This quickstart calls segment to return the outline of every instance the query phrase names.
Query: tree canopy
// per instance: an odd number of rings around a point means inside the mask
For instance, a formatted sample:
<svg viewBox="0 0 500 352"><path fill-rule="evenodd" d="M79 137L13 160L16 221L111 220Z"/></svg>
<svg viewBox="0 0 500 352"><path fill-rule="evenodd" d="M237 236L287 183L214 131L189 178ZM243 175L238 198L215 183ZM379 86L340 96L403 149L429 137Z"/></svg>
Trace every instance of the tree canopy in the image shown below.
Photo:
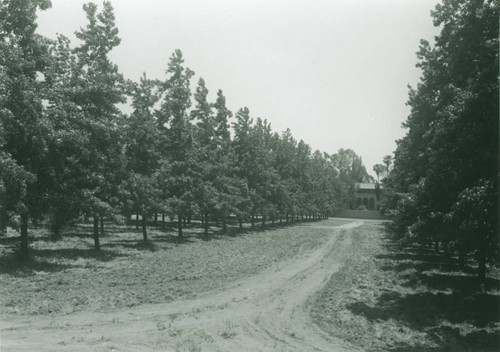
<svg viewBox="0 0 500 352"><path fill-rule="evenodd" d="M416 88L410 88L408 104L412 110L403 126L408 130L406 136L399 140L394 155L393 167L385 181L386 197L385 211L394 221L394 230L400 235L421 243L434 243L436 249L444 249L450 255L458 255L462 263L470 258L479 264L479 276L484 279L486 264L498 262L499 254L498 227L498 177L499 126L498 83L499 70L498 51L498 1L482 1L446 0L432 12L435 26L441 26L441 32L435 39L434 46L422 39L418 53L418 66L422 71L421 79Z"/></svg>
<svg viewBox="0 0 500 352"><path fill-rule="evenodd" d="M353 184L369 177L360 157L351 149L342 149L332 155L313 150L305 141L294 139L291 132L275 133L266 119L252 116L245 106L234 114L228 109L223 91L218 89L215 101L210 101L207 83L200 77L193 93L191 86L195 72L185 66L182 51L176 49L166 63L165 77L151 80L145 74L136 82L125 79L110 57L113 49L120 45L113 7L108 0L100 6L90 2L82 6L88 23L75 33L79 41L75 47L63 34L51 40L36 33L36 12L50 8L50 1L0 1L0 230L10 226L21 230L21 247L24 254L28 254L28 224L39 221L49 224L53 239L61 239L63 226L73 221L92 218L94 247L100 250L100 237L104 229L103 219L131 218L132 213L142 220L143 240L147 240L147 220L157 213L176 219L179 237L185 223L195 217L201 219L207 234L211 222L222 223L223 231L231 219L242 223L249 220L254 227L257 217L264 225L268 222L322 218L351 203L349 197ZM126 115L118 107L123 103L131 105L132 112Z"/></svg>

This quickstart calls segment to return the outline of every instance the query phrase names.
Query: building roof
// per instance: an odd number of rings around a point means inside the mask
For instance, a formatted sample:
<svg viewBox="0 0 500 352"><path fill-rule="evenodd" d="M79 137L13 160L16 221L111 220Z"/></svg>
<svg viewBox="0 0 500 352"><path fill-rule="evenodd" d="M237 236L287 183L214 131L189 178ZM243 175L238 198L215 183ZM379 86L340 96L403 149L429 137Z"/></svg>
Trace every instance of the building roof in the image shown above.
<svg viewBox="0 0 500 352"><path fill-rule="evenodd" d="M375 190L376 188L376 187L375 183L358 183L357 185L359 190Z"/></svg>

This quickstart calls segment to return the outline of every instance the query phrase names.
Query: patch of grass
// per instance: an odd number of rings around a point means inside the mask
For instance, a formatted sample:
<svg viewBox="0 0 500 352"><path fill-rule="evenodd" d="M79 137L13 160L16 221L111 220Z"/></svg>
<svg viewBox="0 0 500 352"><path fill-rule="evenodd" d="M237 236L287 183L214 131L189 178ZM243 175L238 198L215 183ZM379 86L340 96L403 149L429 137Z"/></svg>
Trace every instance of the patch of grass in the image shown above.
<svg viewBox="0 0 500 352"><path fill-rule="evenodd" d="M318 247L328 239L331 229L319 229L308 226L279 227L245 232L233 231L233 235L210 235L208 241L201 228L194 226L186 230L183 241L179 242L174 229L166 231L153 228L148 230L150 241L144 243L140 232L123 225L108 226L107 233L101 240L101 251L93 250L92 227L84 224L67 230L60 241L47 241L47 230L30 232L32 257L30 262L21 263L14 254L15 249L8 237L0 245L0 313L25 314L71 313L77 311L111 311L142 304L164 303L174 300L191 298L205 291L222 288L228 283L271 269L304 252ZM319 222L329 225L329 221Z"/></svg>
<svg viewBox="0 0 500 352"><path fill-rule="evenodd" d="M351 253L346 253L346 263L340 271L333 275L326 287L318 294L311 309L312 318L323 330L370 351L496 351L500 350L500 297L498 288L500 283L497 277L490 276L482 286L478 284L471 268L460 271L457 265L442 256L427 252L405 250L395 244L391 238L385 235L382 227L369 230L354 232L353 241L358 248Z"/></svg>
<svg viewBox="0 0 500 352"><path fill-rule="evenodd" d="M202 350L201 346L196 342L190 339L186 339L186 340L178 342L175 346L175 351L178 352L201 352Z"/></svg>
<svg viewBox="0 0 500 352"><path fill-rule="evenodd" d="M225 320L224 325L221 329L220 328L219 335L225 339L230 339L237 335L234 324L230 321L226 321Z"/></svg>

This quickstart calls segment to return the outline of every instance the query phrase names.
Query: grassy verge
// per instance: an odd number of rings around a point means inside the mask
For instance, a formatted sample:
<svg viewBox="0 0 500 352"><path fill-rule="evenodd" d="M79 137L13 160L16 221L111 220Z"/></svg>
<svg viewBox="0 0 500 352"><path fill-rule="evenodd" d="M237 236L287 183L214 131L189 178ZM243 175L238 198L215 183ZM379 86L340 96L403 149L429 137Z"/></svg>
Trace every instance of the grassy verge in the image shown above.
<svg viewBox="0 0 500 352"><path fill-rule="evenodd" d="M66 232L63 240L56 242L48 241L46 230L32 231L32 260L22 265L15 257L13 251L18 239L12 235L0 239L0 312L14 314L33 314L70 313L76 311L105 311L119 309L147 303L159 303L193 297L202 292L222 287L232 281L244 278L275 266L291 258L321 245L327 238L330 231L301 225L256 231L233 229L233 235L212 234L208 238L201 235L202 230L196 227L187 230L182 243L177 240L174 229L164 232L157 230L150 230L150 243L141 243L142 233L126 226L107 226L107 234L101 240L102 251L97 252L92 248L91 225L81 225Z"/></svg>
<svg viewBox="0 0 500 352"><path fill-rule="evenodd" d="M431 252L403 249L384 233L382 225L373 224L355 230L352 237L356 248L347 257L345 266L333 276L327 285L316 297L311 310L312 318L323 330L370 351L500 351L500 282L497 277L490 276L482 286L477 283L472 269L461 272L447 259Z"/></svg>

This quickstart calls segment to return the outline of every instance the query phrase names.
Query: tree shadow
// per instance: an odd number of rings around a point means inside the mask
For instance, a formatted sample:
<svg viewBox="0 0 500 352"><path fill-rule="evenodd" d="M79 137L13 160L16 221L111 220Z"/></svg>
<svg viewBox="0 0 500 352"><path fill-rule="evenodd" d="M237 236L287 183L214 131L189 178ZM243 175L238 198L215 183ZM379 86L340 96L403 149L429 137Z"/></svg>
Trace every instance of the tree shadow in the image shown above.
<svg viewBox="0 0 500 352"><path fill-rule="evenodd" d="M438 327L444 320L453 324L468 323L480 329L496 323L500 320L500 304L497 296L486 293L476 293L465 297L460 293L437 293L427 292L403 295L393 292L381 294L374 308L360 302L356 302L348 307L353 313L365 316L369 321L395 319L414 329L420 330L431 327Z"/></svg>
<svg viewBox="0 0 500 352"><path fill-rule="evenodd" d="M145 240L141 240L133 244L132 244L130 248L133 248L139 250L147 250L153 252L154 252L159 249L158 248L158 247L153 241L149 240L143 241Z"/></svg>
<svg viewBox="0 0 500 352"><path fill-rule="evenodd" d="M500 280L491 276L482 281L477 278L476 271L471 265L460 269L457 260L430 250L413 249L409 250L390 242L386 247L388 254L375 256L385 264L379 268L394 274L398 279L398 284L387 289L372 307L360 301L347 306L354 314L363 316L370 321L394 319L409 328L427 333L438 347L426 350L431 351L500 351L500 332L497 325L500 321ZM402 345L396 347L391 351L425 351L425 349ZM408 294L408 288L412 289Z"/></svg>
<svg viewBox="0 0 500 352"><path fill-rule="evenodd" d="M64 232L61 237L61 240L64 240L64 238L92 238L93 234L90 232L78 232L72 231L74 232Z"/></svg>
<svg viewBox="0 0 500 352"><path fill-rule="evenodd" d="M0 245L5 246L13 247L17 246L20 242L20 236L8 236L10 237L4 236L6 237L0 237Z"/></svg>
<svg viewBox="0 0 500 352"><path fill-rule="evenodd" d="M20 257L19 253L15 252L1 257L0 260L0 274L6 274L15 277L22 277L31 276L38 272L54 273L73 268L74 266L66 264L48 262L46 261L40 260L32 255L27 258Z"/></svg>
<svg viewBox="0 0 500 352"><path fill-rule="evenodd" d="M193 239L196 235L186 234L181 237L177 235L168 235L170 234L161 235L155 234L150 237L155 241L153 242L161 242L171 244L188 244L194 242Z"/></svg>
<svg viewBox="0 0 500 352"><path fill-rule="evenodd" d="M120 240L118 241L114 241L111 243L107 243L102 247L107 247L111 248L118 247L139 250L148 250L153 252L159 250L160 248L153 241L149 240L146 241L142 240Z"/></svg>
<svg viewBox="0 0 500 352"><path fill-rule="evenodd" d="M108 262L113 260L118 257L123 257L127 255L103 249L99 250L92 248L87 249L71 248L58 248L56 249L31 249L32 257L48 258L71 259L71 260L86 259L92 259L97 260L103 262Z"/></svg>
<svg viewBox="0 0 500 352"><path fill-rule="evenodd" d="M459 271L464 274L471 275L476 274L476 269L469 265L467 265L460 267L457 260L454 258L448 258L443 255L425 254L411 253L400 252L396 253L379 255L376 256L377 259L388 259L394 263L381 266L382 270L401 272L410 269L414 269L418 272L422 273L427 271L436 270L444 273L451 272L457 272Z"/></svg>

